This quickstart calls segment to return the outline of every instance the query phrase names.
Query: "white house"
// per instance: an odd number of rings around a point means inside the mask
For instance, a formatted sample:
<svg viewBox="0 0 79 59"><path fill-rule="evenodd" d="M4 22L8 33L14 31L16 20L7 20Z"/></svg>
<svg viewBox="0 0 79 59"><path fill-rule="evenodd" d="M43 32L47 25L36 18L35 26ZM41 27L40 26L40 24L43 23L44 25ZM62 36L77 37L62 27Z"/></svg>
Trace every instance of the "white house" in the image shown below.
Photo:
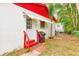
<svg viewBox="0 0 79 59"><path fill-rule="evenodd" d="M53 22L49 21L51 20L47 18L38 14L33 12L21 7L16 5L17 4L10 4L6 3L4 4L0 4L0 54L2 54L6 52L9 52L15 49L18 49L23 48L24 40L24 35L23 31L25 30L27 33L30 39L36 39L36 33L35 35L36 30L42 31L46 33L46 40L50 35L50 26L52 22L52 26L53 25L52 29L53 33L52 31L53 37L55 35L54 24L56 22ZM27 15L28 17L26 17ZM29 17L29 19L27 18Z"/></svg>

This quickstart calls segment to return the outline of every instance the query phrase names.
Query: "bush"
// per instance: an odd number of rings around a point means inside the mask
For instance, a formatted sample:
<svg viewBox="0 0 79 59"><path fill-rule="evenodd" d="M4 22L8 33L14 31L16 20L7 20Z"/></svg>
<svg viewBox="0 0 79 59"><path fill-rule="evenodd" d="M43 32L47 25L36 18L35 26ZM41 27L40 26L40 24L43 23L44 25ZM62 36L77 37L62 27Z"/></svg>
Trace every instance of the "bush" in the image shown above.
<svg viewBox="0 0 79 59"><path fill-rule="evenodd" d="M73 32L73 27L69 26L66 26L65 28L65 32L71 34L72 30Z"/></svg>
<svg viewBox="0 0 79 59"><path fill-rule="evenodd" d="M73 31L72 34L79 37L79 31Z"/></svg>

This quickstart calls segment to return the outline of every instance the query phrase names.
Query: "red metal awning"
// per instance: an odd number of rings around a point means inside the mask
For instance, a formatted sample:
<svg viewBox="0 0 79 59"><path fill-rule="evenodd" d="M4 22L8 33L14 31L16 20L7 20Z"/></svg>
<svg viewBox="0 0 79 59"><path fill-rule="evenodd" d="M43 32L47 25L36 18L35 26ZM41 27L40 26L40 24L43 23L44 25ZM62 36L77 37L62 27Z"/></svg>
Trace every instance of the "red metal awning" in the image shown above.
<svg viewBox="0 0 79 59"><path fill-rule="evenodd" d="M40 15L49 19L50 19L49 16L48 9L46 5L41 3L14 3L17 5L21 7L29 10ZM55 22L56 22L56 20L54 16L53 16L52 20Z"/></svg>

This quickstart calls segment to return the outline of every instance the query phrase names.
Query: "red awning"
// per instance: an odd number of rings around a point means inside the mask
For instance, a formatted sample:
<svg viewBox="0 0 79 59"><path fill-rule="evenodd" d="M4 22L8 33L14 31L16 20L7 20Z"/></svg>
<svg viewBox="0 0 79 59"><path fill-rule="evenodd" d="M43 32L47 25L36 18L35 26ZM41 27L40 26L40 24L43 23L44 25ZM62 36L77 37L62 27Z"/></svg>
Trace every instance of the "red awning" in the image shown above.
<svg viewBox="0 0 79 59"><path fill-rule="evenodd" d="M49 16L48 9L46 5L41 3L14 3L17 5L21 7L29 10L40 15L49 19L50 19ZM55 16L53 20L54 21L56 22Z"/></svg>

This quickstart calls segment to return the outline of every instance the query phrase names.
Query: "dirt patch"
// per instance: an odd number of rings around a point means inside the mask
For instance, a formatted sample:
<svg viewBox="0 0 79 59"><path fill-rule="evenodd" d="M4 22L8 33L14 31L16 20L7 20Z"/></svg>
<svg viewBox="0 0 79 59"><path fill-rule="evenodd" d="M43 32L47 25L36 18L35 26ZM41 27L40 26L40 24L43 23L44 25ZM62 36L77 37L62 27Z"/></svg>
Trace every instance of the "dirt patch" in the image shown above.
<svg viewBox="0 0 79 59"><path fill-rule="evenodd" d="M64 34L60 34L59 36L55 36L55 38L53 39L47 39L45 43L46 47L46 50L40 55L44 56L42 55L46 56L44 55L49 56L76 56L74 55L79 56L79 38L72 35ZM58 39L58 37L60 38L62 39ZM57 38L57 39L56 40L56 38Z"/></svg>

